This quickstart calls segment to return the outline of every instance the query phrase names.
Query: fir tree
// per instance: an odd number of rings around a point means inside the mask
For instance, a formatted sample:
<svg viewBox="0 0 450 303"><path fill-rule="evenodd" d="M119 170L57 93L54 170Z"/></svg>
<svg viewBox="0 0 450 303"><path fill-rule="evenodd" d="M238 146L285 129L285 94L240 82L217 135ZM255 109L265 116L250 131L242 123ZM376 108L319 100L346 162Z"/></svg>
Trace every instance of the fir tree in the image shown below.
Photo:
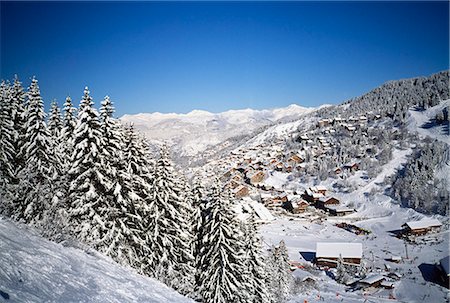
<svg viewBox="0 0 450 303"><path fill-rule="evenodd" d="M16 219L22 219L27 222L39 223L46 209L48 209L51 202L53 191L52 181L55 173L55 163L53 151L51 148L50 135L45 122L45 116L42 99L40 93L37 80L33 78L28 93L28 100L26 105L25 118L26 121L25 126L26 130L21 151L21 155L25 162L24 167L20 169L19 176L20 179L14 201L14 210L13 217Z"/></svg>
<svg viewBox="0 0 450 303"><path fill-rule="evenodd" d="M21 156L22 147L24 143L24 138L26 133L25 122L25 93L21 83L16 74L14 81L11 91L11 96L12 108L11 117L13 122L14 132L14 139L13 143L14 147L14 156L12 161L14 169L14 178L13 182L16 186L18 182L18 173L20 169L24 166L24 160Z"/></svg>
<svg viewBox="0 0 450 303"><path fill-rule="evenodd" d="M257 303L264 303L270 301L270 296L268 291L266 282L267 280L267 273L263 257L261 253L261 240L258 236L254 213L252 213L245 227L245 237L244 241L247 264L246 265L249 269L250 274L249 279L249 289L252 300L250 301Z"/></svg>
<svg viewBox="0 0 450 303"><path fill-rule="evenodd" d="M283 240L280 242L278 247L272 247L271 254L269 261L270 265L269 265L271 280L270 291L272 300L279 303L285 301L290 295L293 284L293 279L292 275L290 271L290 267L288 254L286 246Z"/></svg>
<svg viewBox="0 0 450 303"><path fill-rule="evenodd" d="M70 168L68 172L68 180L69 184L68 199L69 208L68 213L70 224L71 232L75 237L97 249L104 247L104 243L108 229L106 219L110 210L105 194L111 186L102 174L103 170L102 163L105 162L101 158L101 140L100 123L97 112L93 107L93 101L86 86L80 105L80 110L78 113L78 120L74 130L73 151L70 161Z"/></svg>
<svg viewBox="0 0 450 303"><path fill-rule="evenodd" d="M110 99L107 95L101 104L100 113L101 150L102 169L101 173L107 181L110 186L104 194L107 200L109 210L106 214L105 220L108 231L103 246L99 249L120 263L132 265L136 263L138 259L136 248L140 246L139 233L139 223L140 219L136 207L141 203L140 198L134 191L132 180L131 176L127 169L126 164L123 160L124 138L122 131L118 123L112 116L114 112L114 108Z"/></svg>
<svg viewBox="0 0 450 303"><path fill-rule="evenodd" d="M138 197L133 198L135 211L135 216L131 217L135 226L133 230L131 249L130 253L134 256L129 258L130 265L136 269L141 273L149 273L149 255L152 253L150 247L152 240L148 232L149 225L150 211L149 205L152 197L151 193L152 181L151 169L153 164L149 159L148 152L137 135L132 126L124 128L123 160L126 165L126 170L130 176L131 180L131 186Z"/></svg>
<svg viewBox="0 0 450 303"><path fill-rule="evenodd" d="M11 207L8 203L11 197L8 192L9 186L13 179L14 175L14 171L13 162L15 150L14 149L14 127L11 115L10 90L9 85L4 82L2 82L0 86L0 213L10 214Z"/></svg>
<svg viewBox="0 0 450 303"><path fill-rule="evenodd" d="M188 218L185 215L186 201L183 197L179 185L179 180L176 180L174 170L169 160L167 148L163 147L155 169L155 177L152 189L152 201L150 202L149 209L150 214L148 230L152 253L149 262L149 274L157 278L172 287L184 293L192 288L191 283L193 271L191 250L190 246Z"/></svg>
<svg viewBox="0 0 450 303"><path fill-rule="evenodd" d="M54 140L59 141L60 139L63 123L62 125L61 113L59 108L56 102L54 100L51 104L50 113L48 121L48 127L50 134Z"/></svg>
<svg viewBox="0 0 450 303"><path fill-rule="evenodd" d="M344 261L341 255L339 255L339 256L336 269L336 280L337 282L345 284L348 281L349 277L347 270L345 266Z"/></svg>
<svg viewBox="0 0 450 303"><path fill-rule="evenodd" d="M202 227L204 235L202 242L203 246L200 253L200 260L197 270L201 274L197 285L196 286L196 292L201 301L214 303L223 302L240 302L239 292L248 291L242 287L245 283L241 270L244 259L242 252L242 246L240 250L236 249L242 245L236 233L237 226L235 214L231 207L231 203L229 199L221 193L219 186L215 184L208 196L208 208L206 212L206 218Z"/></svg>

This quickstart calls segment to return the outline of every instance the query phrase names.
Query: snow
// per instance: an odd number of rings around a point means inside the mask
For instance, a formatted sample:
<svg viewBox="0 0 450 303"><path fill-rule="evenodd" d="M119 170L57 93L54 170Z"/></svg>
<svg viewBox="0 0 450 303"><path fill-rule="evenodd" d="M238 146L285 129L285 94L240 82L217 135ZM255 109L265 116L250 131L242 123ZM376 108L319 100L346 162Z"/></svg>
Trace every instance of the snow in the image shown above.
<svg viewBox="0 0 450 303"><path fill-rule="evenodd" d="M428 126L426 125L432 122L438 112L443 110L443 108L450 106L450 98L449 100L441 101L440 104L422 111L412 110L409 111L410 115L408 122L408 129L411 131L416 131L423 137L428 136L446 143L450 145L450 138L448 130L445 125L432 125Z"/></svg>
<svg viewBox="0 0 450 303"><path fill-rule="evenodd" d="M258 221L267 222L275 220L275 218L267 208L263 204L253 200L245 196L234 208L238 215L241 220L247 220L252 212L256 213L256 218Z"/></svg>
<svg viewBox="0 0 450 303"><path fill-rule="evenodd" d="M415 229L419 229L433 227L437 227L442 226L442 224L439 220L435 219L423 219L419 221L414 221L406 222L405 225L414 230Z"/></svg>
<svg viewBox="0 0 450 303"><path fill-rule="evenodd" d="M339 258L340 255L343 258L362 258L362 243L322 243L320 242L316 244L316 258Z"/></svg>
<svg viewBox="0 0 450 303"><path fill-rule="evenodd" d="M193 302L156 280L136 274L130 269L118 265L108 258L92 250L86 251L72 247L68 247L45 240L26 227L9 221L0 217L0 294L6 294L10 300L3 300L0 295L0 302L155 302Z"/></svg>
<svg viewBox="0 0 450 303"><path fill-rule="evenodd" d="M257 110L251 109L231 110L220 113L212 113L202 110L194 110L186 114L166 113L142 113L134 115L124 115L119 119L124 123L133 123L135 127L144 133L147 138L158 144L166 142L180 149L181 155L194 156L214 145L224 142L231 137L249 134L264 126L269 126L281 119L293 119L312 111L316 108L307 108L292 104L285 108L280 108L268 110Z"/></svg>
<svg viewBox="0 0 450 303"><path fill-rule="evenodd" d="M361 283L365 283L370 285L382 280L386 278L385 277L379 274L370 274L365 278L359 281Z"/></svg>

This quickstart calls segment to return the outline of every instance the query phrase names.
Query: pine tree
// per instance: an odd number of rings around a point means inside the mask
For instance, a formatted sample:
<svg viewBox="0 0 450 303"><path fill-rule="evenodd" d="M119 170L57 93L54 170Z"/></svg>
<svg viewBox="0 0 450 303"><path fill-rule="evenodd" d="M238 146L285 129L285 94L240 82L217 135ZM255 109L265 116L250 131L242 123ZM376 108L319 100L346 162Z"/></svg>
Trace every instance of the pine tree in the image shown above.
<svg viewBox="0 0 450 303"><path fill-rule="evenodd" d="M269 263L269 269L271 280L270 291L272 300L277 303L284 302L290 295L293 284L293 277L290 271L290 267L288 254L286 246L283 240L280 242L278 247L272 247L271 251L271 255L268 261Z"/></svg>
<svg viewBox="0 0 450 303"><path fill-rule="evenodd" d="M108 227L105 218L107 218L110 207L104 194L111 186L102 174L104 161L101 157L101 140L100 123L97 112L93 107L93 101L86 86L80 105L80 109L76 126L74 130L73 151L70 161L70 168L68 172L68 181L69 185L68 196L70 231L76 238L88 244L97 249L104 247L104 242L108 232Z"/></svg>
<svg viewBox="0 0 450 303"><path fill-rule="evenodd" d="M20 180L15 194L13 219L22 219L27 222L37 223L42 220L43 215L46 209L48 209L51 202L53 191L52 181L55 173L55 163L53 150L51 148L50 135L45 122L45 114L37 80L33 78L28 93L28 97L25 114L25 124L26 132L23 141L24 143L20 152L25 162L18 175Z"/></svg>
<svg viewBox="0 0 450 303"><path fill-rule="evenodd" d="M11 198L8 190L14 176L14 171L13 162L15 150L14 149L14 126L11 114L10 91L10 86L3 81L0 86L0 212L9 215L12 210L11 206L9 202Z"/></svg>
<svg viewBox="0 0 450 303"><path fill-rule="evenodd" d="M208 207L204 224L202 227L204 233L200 264L196 270L201 274L196 288L196 292L201 301L214 303L223 302L239 302L241 298L238 294L243 291L248 291L242 287L245 283L241 270L241 265L244 260L242 249L236 249L242 245L236 233L238 227L236 221L236 215L232 209L230 199L222 194L220 189L216 182L208 196Z"/></svg>
<svg viewBox="0 0 450 303"><path fill-rule="evenodd" d="M208 207L207 202L205 195L205 190L201 183L199 178L195 177L191 190L192 209L191 222L190 224L193 237L192 246L192 252L194 259L194 266L196 270L201 267L201 254L203 246L204 229L203 228L206 224L207 211ZM194 286L199 286L200 281L201 271L195 270L194 281ZM192 297L195 299L199 299L194 291Z"/></svg>
<svg viewBox="0 0 450 303"><path fill-rule="evenodd" d="M349 277L347 270L345 266L344 261L341 255L339 255L336 271L336 280L337 282L345 284L348 281Z"/></svg>
<svg viewBox="0 0 450 303"><path fill-rule="evenodd" d="M13 173L14 175L13 184L16 185L18 184L18 173L24 165L24 160L21 156L21 151L23 147L24 143L24 138L26 133L25 122L25 99L26 95L22 86L22 84L19 80L17 76L15 76L14 82L12 87L11 94L12 109L11 116L13 122L14 132L14 156L12 161L14 169Z"/></svg>
<svg viewBox="0 0 450 303"><path fill-rule="evenodd" d="M163 147L155 169L155 177L152 188L152 201L150 202L149 209L150 216L147 229L152 253L149 260L149 274L183 293L193 287L190 285L193 272L191 250L190 246L188 218L185 215L186 202L182 195L180 186L178 186L179 182L175 177L174 170L169 160L167 148Z"/></svg>
<svg viewBox="0 0 450 303"><path fill-rule="evenodd" d="M131 235L132 244L130 245L133 256L128 258L131 266L138 270L141 273L149 273L149 255L152 253L150 247L152 240L148 232L149 225L150 211L149 205L152 197L151 193L152 185L152 167L154 163L149 159L148 152L145 146L137 135L132 126L124 128L123 160L126 165L126 170L130 176L131 180L131 186L138 197L133 199L136 213L131 218L134 225L132 236Z"/></svg>
<svg viewBox="0 0 450 303"><path fill-rule="evenodd" d="M101 146L100 148L102 164L102 174L107 181L106 183L111 185L104 194L106 198L109 209L105 220L108 232L103 245L100 250L114 259L119 263L132 265L136 263L138 259L136 248L141 242L139 239L139 217L136 207L141 203L140 198L134 191L132 179L130 174L124 161L124 136L121 128L117 121L113 118L114 108L110 99L107 95L101 104L100 115Z"/></svg>
<svg viewBox="0 0 450 303"><path fill-rule="evenodd" d="M258 236L254 213L252 213L246 225L244 243L247 263L246 265L249 269L250 274L249 279L249 283L250 297L252 298L252 302L257 303L264 303L270 301L270 296L266 286L267 276L266 268L263 257L261 253L261 240Z"/></svg>
<svg viewBox="0 0 450 303"><path fill-rule="evenodd" d="M54 140L60 140L61 133L63 124L62 125L61 114L60 109L55 101L54 100L51 104L51 106L50 113L48 121L48 127L50 134Z"/></svg>

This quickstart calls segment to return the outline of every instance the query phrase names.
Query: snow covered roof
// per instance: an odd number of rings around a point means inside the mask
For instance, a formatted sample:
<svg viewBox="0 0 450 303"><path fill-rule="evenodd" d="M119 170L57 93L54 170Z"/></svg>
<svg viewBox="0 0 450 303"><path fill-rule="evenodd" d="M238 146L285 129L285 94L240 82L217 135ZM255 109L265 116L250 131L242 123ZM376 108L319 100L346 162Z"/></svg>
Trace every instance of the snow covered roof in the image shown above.
<svg viewBox="0 0 450 303"><path fill-rule="evenodd" d="M262 221L266 222L275 220L275 218L265 206L261 203L255 201L249 198L243 198L243 200L238 203L234 208L237 213L239 218L245 220L250 214L254 212L256 216L256 218Z"/></svg>
<svg viewBox="0 0 450 303"><path fill-rule="evenodd" d="M434 227L442 226L442 224L439 220L426 218L419 221L413 221L407 222L403 225L409 226L408 227L413 230L416 229L420 229Z"/></svg>
<svg viewBox="0 0 450 303"><path fill-rule="evenodd" d="M367 277L359 281L361 283L365 283L370 285L385 279L385 277L379 274L369 274Z"/></svg>
<svg viewBox="0 0 450 303"><path fill-rule="evenodd" d="M331 210L334 210L336 212L353 212L356 210L353 208L351 208L343 206L332 206L328 205L324 207Z"/></svg>
<svg viewBox="0 0 450 303"><path fill-rule="evenodd" d="M296 280L305 281L309 279L316 280L316 279L312 274L307 271L301 269L297 269L293 271L292 274Z"/></svg>
<svg viewBox="0 0 450 303"><path fill-rule="evenodd" d="M347 243L343 242L339 243L328 243L318 242L316 245L316 258L339 258L340 254L344 258L362 258L362 243Z"/></svg>

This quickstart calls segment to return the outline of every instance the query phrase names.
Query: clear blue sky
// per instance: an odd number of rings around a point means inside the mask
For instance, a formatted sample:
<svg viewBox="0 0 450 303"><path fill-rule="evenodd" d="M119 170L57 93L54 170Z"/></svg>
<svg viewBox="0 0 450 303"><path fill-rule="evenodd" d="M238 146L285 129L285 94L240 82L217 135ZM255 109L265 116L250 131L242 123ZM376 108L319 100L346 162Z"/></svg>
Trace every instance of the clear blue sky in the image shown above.
<svg viewBox="0 0 450 303"><path fill-rule="evenodd" d="M315 106L325 103L338 103L363 93L389 80L430 74L449 68L449 2L191 2L1 2L1 79L10 79L17 73L27 87L33 74L37 77L47 105L54 98L61 104L68 94L78 103L82 95L84 86L88 85L97 105L107 93L115 103L118 116L127 113L150 112L187 112L193 109L202 109L217 112L229 109L252 107L260 109L285 106L294 103L305 106Z"/></svg>

